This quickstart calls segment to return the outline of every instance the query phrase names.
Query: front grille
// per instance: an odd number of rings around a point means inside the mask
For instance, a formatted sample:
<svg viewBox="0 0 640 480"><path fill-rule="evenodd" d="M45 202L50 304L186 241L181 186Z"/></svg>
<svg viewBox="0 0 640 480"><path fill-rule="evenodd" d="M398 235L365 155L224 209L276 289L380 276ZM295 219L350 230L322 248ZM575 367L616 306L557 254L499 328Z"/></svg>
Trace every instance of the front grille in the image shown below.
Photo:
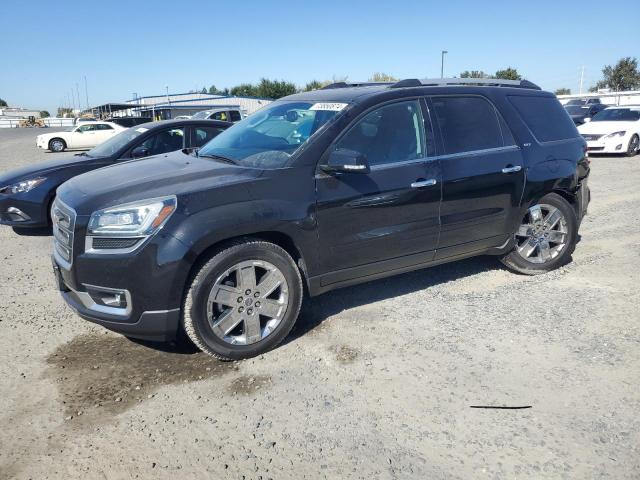
<svg viewBox="0 0 640 480"><path fill-rule="evenodd" d="M73 252L74 232L76 217L75 211L67 206L59 200L56 200L52 206L51 213L53 227L54 243L54 248L58 258L63 260L67 267L71 265L73 258Z"/></svg>
<svg viewBox="0 0 640 480"><path fill-rule="evenodd" d="M142 239L138 238L114 238L94 237L92 240L92 249L124 249L132 247L138 243Z"/></svg>
<svg viewBox="0 0 640 480"><path fill-rule="evenodd" d="M603 135L585 134L584 133L583 138L587 141L596 141L600 139Z"/></svg>

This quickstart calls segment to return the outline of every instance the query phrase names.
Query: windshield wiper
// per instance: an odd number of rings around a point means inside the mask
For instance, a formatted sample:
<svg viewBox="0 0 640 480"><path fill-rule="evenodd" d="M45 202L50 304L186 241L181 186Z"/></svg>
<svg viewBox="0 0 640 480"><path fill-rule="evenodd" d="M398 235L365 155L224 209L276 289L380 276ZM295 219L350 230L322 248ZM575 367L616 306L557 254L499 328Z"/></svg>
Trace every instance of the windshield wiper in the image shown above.
<svg viewBox="0 0 640 480"><path fill-rule="evenodd" d="M208 154L203 154L199 152L198 153L198 157L210 158L221 161L225 163L233 164L234 165L238 165L238 163L234 160L233 159L218 155Z"/></svg>

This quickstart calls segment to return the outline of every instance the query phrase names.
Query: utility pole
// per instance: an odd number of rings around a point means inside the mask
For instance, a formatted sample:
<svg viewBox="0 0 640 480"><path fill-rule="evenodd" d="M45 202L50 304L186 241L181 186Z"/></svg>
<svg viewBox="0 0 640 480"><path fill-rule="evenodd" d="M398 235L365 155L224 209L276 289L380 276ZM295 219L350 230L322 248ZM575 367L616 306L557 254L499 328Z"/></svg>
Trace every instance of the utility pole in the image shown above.
<svg viewBox="0 0 640 480"><path fill-rule="evenodd" d="M581 69L580 81L579 88L579 93L582 94L583 88L584 73L585 69L584 64Z"/></svg>
<svg viewBox="0 0 640 480"><path fill-rule="evenodd" d="M85 74L84 78L85 90L85 94L86 100L87 112L89 109L89 99L88 94L87 79Z"/></svg>
<svg viewBox="0 0 640 480"><path fill-rule="evenodd" d="M76 82L76 94L78 102L78 108L80 112L81 110L81 104L79 95L79 91L78 82Z"/></svg>
<svg viewBox="0 0 640 480"><path fill-rule="evenodd" d="M444 57L448 52L449 51L443 50L441 53L441 78L444 78Z"/></svg>

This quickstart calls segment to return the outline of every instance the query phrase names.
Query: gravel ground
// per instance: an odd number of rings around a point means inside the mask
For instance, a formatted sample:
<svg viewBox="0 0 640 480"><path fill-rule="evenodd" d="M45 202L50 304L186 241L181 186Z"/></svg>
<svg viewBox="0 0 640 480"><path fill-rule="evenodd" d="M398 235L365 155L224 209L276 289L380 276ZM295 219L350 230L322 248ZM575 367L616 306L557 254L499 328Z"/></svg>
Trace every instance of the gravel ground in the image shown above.
<svg viewBox="0 0 640 480"><path fill-rule="evenodd" d="M49 257L52 239L47 236L23 236L1 226L0 323L0 478L225 478L508 479L517 478L640 479L640 288L640 158L593 158L591 184L593 198L572 263L557 272L533 278L507 273L493 258L483 257L437 267L327 294L307 302L298 325L284 345L260 358L234 363L221 363L195 352L135 343L81 320L63 302L55 290ZM37 151L33 140L39 130L0 130L0 171L56 155ZM532 406L521 410L472 409L472 405Z"/></svg>

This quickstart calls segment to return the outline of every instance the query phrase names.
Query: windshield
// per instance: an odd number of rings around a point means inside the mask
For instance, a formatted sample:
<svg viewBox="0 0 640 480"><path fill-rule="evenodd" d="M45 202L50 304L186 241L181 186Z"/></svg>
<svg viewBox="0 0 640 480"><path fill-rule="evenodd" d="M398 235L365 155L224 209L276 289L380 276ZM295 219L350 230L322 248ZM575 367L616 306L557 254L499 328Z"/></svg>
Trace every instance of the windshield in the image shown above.
<svg viewBox="0 0 640 480"><path fill-rule="evenodd" d="M640 119L640 110L636 110L617 108L612 109L607 109L603 110L592 118L592 122L603 121L636 121Z"/></svg>
<svg viewBox="0 0 640 480"><path fill-rule="evenodd" d="M202 112L198 112L190 117L192 118L190 119L207 119L208 115L212 112L210 111L200 111Z"/></svg>
<svg viewBox="0 0 640 480"><path fill-rule="evenodd" d="M572 105L569 105L565 107L565 108L570 115L582 115L588 113L589 107Z"/></svg>
<svg viewBox="0 0 640 480"><path fill-rule="evenodd" d="M131 128L123 131L117 134L90 150L86 155L93 157L104 157L113 155L131 141L147 131L149 129L142 127L138 127L136 128Z"/></svg>
<svg viewBox="0 0 640 480"><path fill-rule="evenodd" d="M292 155L317 131L347 105L343 103L323 103L280 101L271 104L225 131L206 144L200 151L200 156L217 156L232 160L235 163L246 166L270 169L284 167Z"/></svg>

